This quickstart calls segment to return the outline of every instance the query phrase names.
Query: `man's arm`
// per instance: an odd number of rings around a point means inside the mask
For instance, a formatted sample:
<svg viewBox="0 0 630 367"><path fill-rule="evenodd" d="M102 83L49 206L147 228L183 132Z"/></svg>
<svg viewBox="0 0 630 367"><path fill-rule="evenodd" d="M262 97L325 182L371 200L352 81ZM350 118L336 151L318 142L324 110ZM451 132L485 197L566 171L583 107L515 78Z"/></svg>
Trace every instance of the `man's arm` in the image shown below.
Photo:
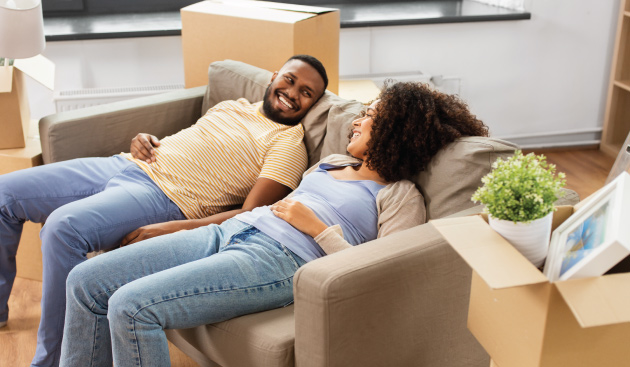
<svg viewBox="0 0 630 367"><path fill-rule="evenodd" d="M130 233L122 240L121 245L123 246L151 238L183 230L193 229L211 224L219 224L226 220L231 218L240 213L252 210L257 207L266 205L270 205L285 197L291 192L290 188L271 179L259 177L247 197L241 209L237 209L224 212L200 219L182 220L153 224L141 227Z"/></svg>

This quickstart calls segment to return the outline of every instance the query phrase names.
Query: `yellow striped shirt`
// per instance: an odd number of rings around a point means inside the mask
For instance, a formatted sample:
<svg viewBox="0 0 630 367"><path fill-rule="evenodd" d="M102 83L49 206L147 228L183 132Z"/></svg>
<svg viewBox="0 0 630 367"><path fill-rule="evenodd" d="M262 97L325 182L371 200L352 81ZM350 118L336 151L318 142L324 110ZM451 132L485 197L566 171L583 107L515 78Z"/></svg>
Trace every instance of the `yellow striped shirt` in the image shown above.
<svg viewBox="0 0 630 367"><path fill-rule="evenodd" d="M128 159L138 164L182 211L187 218L192 219L205 217L224 211L230 206L242 204L256 181L260 177L271 179L294 190L298 185L302 174L307 167L307 153L303 143L304 131L302 125L288 126L271 121L258 112L259 104L251 104L245 98L234 101L224 101L212 108L194 125L175 134L162 139L159 147L155 148L156 162L150 164L133 158L130 153L122 154Z"/></svg>

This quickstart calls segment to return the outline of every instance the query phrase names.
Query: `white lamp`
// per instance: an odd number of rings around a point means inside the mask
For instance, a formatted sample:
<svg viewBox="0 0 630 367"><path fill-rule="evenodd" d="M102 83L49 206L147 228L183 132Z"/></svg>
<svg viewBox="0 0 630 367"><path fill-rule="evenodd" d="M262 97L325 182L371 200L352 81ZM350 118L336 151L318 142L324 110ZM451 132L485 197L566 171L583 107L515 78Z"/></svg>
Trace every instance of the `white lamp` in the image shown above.
<svg viewBox="0 0 630 367"><path fill-rule="evenodd" d="M0 57L8 59L16 59L29 58L39 54L45 49L45 41L43 23L43 14L40 0L0 0Z"/></svg>

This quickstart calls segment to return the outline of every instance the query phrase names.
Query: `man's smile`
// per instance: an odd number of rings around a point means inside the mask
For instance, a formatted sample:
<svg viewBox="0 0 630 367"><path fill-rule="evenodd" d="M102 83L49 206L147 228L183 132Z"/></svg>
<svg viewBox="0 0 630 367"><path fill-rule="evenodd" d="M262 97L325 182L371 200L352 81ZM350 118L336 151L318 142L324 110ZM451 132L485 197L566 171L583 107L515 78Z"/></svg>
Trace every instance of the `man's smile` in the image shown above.
<svg viewBox="0 0 630 367"><path fill-rule="evenodd" d="M289 110L297 111L297 109L295 105L290 99L279 92L277 94L280 108L286 111Z"/></svg>

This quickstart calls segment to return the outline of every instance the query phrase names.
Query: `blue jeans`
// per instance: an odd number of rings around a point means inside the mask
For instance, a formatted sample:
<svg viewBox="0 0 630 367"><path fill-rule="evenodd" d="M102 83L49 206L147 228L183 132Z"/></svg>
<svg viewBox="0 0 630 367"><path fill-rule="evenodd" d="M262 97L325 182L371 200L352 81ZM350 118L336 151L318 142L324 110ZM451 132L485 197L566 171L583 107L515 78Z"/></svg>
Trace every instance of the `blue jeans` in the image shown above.
<svg viewBox="0 0 630 367"><path fill-rule="evenodd" d="M69 275L67 283L67 304L65 330L62 345L61 366L136 366L157 367L170 365L167 340L163 330L186 328L223 321L242 315L285 306L293 301L293 275L306 262L282 245L252 226L231 218L220 225L213 225L154 238L105 254L97 256L74 268Z"/></svg>
<svg viewBox="0 0 630 367"><path fill-rule="evenodd" d="M42 240L43 274L42 314L38 334L36 354L31 365L43 367L58 366L65 313L65 284L67 275L73 267L85 260L88 252L110 249L118 246L125 235L144 225L186 218L179 209L137 165L119 156L107 158L90 158L73 160L17 171L0 176L0 322L8 319L8 300L16 273L15 258L24 221L46 222L40 234Z"/></svg>

